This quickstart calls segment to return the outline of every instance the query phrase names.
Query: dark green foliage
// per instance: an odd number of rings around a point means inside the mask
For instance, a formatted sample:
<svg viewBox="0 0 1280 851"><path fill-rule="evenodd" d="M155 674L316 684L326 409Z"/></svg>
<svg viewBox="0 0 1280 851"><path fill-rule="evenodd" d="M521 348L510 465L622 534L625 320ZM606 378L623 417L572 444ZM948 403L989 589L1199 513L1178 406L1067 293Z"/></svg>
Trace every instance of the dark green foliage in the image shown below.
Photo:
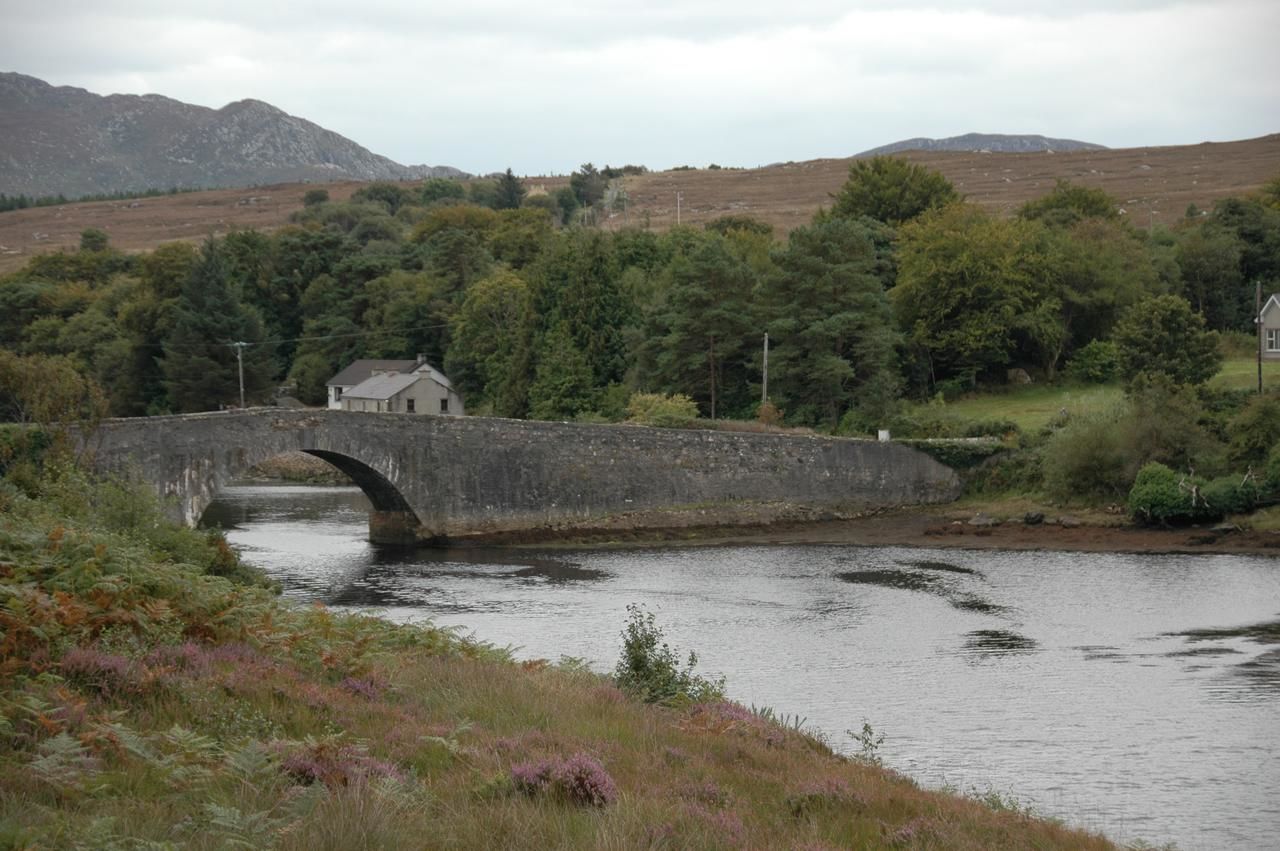
<svg viewBox="0 0 1280 851"><path fill-rule="evenodd" d="M216 410L220 405L239 405L239 384L236 347L230 344L238 342L250 343L243 350L245 398L248 403L259 402L264 398L271 384L272 367L267 350L259 344L263 340L261 321L237 302L231 289L226 262L220 246L211 239L205 243L199 260L186 281L176 304L173 329L164 344L164 386L173 409L183 412Z"/></svg>
<svg viewBox="0 0 1280 851"><path fill-rule="evenodd" d="M430 178L424 182L419 191L422 204L427 205L442 202L462 201L466 196L466 189L460 181L444 178Z"/></svg>
<svg viewBox="0 0 1280 851"><path fill-rule="evenodd" d="M1209 505L1204 495L1205 480L1179 474L1161 463L1149 463L1140 470L1128 495L1128 511L1135 521L1149 525L1176 525L1220 519L1223 512Z"/></svg>
<svg viewBox="0 0 1280 851"><path fill-rule="evenodd" d="M623 645L622 653L614 673L614 678L620 688L646 702L674 705L712 701L723 698L724 678L708 679L695 673L697 655L691 652L682 668L678 651L669 646L652 613L635 604L628 604L628 620L621 634Z"/></svg>
<svg viewBox="0 0 1280 851"><path fill-rule="evenodd" d="M1072 418L1049 438L1045 446L1043 466L1046 491L1055 498L1074 501L1109 501L1118 499L1128 491L1139 468L1154 461L1176 469L1194 469L1212 474L1225 469L1224 447L1204 425L1208 416L1195 392L1186 386L1176 385L1164 375L1143 376L1133 384L1124 404L1109 410Z"/></svg>
<svg viewBox="0 0 1280 851"><path fill-rule="evenodd" d="M581 206L576 192L570 187L561 187L553 195L556 204L560 211L560 219L565 224L571 223L574 215Z"/></svg>
<svg viewBox="0 0 1280 851"><path fill-rule="evenodd" d="M507 168L506 172L497 180L496 199L493 205L496 210L506 210L517 209L521 207L525 197L526 191L522 181L514 175L511 169Z"/></svg>
<svg viewBox="0 0 1280 851"><path fill-rule="evenodd" d="M473 180L468 187L467 197L469 202L474 205L491 209L495 209L498 202L498 185L495 180Z"/></svg>
<svg viewBox="0 0 1280 851"><path fill-rule="evenodd" d="M1175 252L1182 283L1182 293L1197 311L1204 316L1208 327L1217 330L1253 330L1254 289L1253 281L1244 282L1241 270L1241 243L1233 233L1213 221L1185 231L1179 236Z"/></svg>
<svg viewBox="0 0 1280 851"><path fill-rule="evenodd" d="M534 317L531 292L526 282L518 275L505 271L500 271L469 286L463 304L451 319L452 341L445 362L445 371L467 397L469 406L474 407L483 400L489 403L495 415L513 417L525 415L528 405L528 390Z"/></svg>
<svg viewBox="0 0 1280 851"><path fill-rule="evenodd" d="M981 375L1002 376L1017 351L1035 353L1060 349L1066 336L1059 315L1060 302L1048 291L1049 263L1043 247L1043 226L1016 219L996 219L974 206L957 204L927 213L901 229L897 285L890 294L897 318L915 355L924 363L929 383L957 378L971 385Z"/></svg>
<svg viewBox="0 0 1280 851"><path fill-rule="evenodd" d="M576 343L566 322L560 322L544 335L538 350L535 377L528 391L529 413L534 419L553 420L570 420L592 409L595 395L595 384L590 362Z"/></svg>
<svg viewBox="0 0 1280 851"><path fill-rule="evenodd" d="M757 281L749 265L732 255L722 239L711 237L699 240L689 251L680 253L669 266L664 299L647 319L640 349L640 379L643 386L691 395L713 420L728 410L741 410L755 398L747 378L758 330L752 316L751 297Z"/></svg>
<svg viewBox="0 0 1280 851"><path fill-rule="evenodd" d="M1261 503L1261 491L1253 479L1246 480L1237 475L1229 475L1213 479L1204 486L1202 493L1208 512L1216 516L1220 516L1251 513Z"/></svg>
<svg viewBox="0 0 1280 851"><path fill-rule="evenodd" d="M743 231L769 237L773 235L773 226L748 215L742 214L727 214L708 221L704 226L706 230L726 235L731 231Z"/></svg>
<svg viewBox="0 0 1280 851"><path fill-rule="evenodd" d="M603 175L590 163L585 163L576 171L571 174L569 186L578 202L581 206L588 207L597 203L602 199L607 183L607 178Z"/></svg>
<svg viewBox="0 0 1280 851"><path fill-rule="evenodd" d="M535 304L544 332L561 324L591 369L594 386L600 387L623 380L627 366L624 329L635 321L635 309L621 289L619 268L609 236L597 231L576 231L567 234L550 246L530 273L537 295Z"/></svg>
<svg viewBox="0 0 1280 851"><path fill-rule="evenodd" d="M1130 383L1141 374L1164 374L1177 383L1203 384L1219 370L1222 359L1217 343L1217 333L1205 329L1204 317L1194 312L1185 299L1170 294L1146 299L1127 310L1117 324L1113 338L1118 350L1120 376Z"/></svg>
<svg viewBox="0 0 1280 851"><path fill-rule="evenodd" d="M771 393L793 420L804 423L821 423L832 429L850 409L856 409L861 417L871 422L885 415L898 393L896 345L900 342L880 275L885 261L876 243L877 225L866 220L830 219L791 231L786 247L773 255L778 271L767 279L762 288L770 335L776 347L771 354Z"/></svg>
<svg viewBox="0 0 1280 851"><path fill-rule="evenodd" d="M82 252L99 252L104 251L108 248L109 238L106 232L97 228L88 228L80 232L79 250Z"/></svg>
<svg viewBox="0 0 1280 851"><path fill-rule="evenodd" d="M856 160L850 168L849 178L834 199L831 214L838 217L854 219L865 216L895 226L915 218L928 210L939 208L961 200L953 185L942 174L897 157L877 156L870 159Z"/></svg>
<svg viewBox="0 0 1280 851"><path fill-rule="evenodd" d="M992 439L908 439L899 441L930 456L939 462L956 470L968 470L987 463L991 458L1009 450L1000 440Z"/></svg>
<svg viewBox="0 0 1280 851"><path fill-rule="evenodd" d="M1272 394L1251 397L1242 411L1232 418L1226 431L1230 438L1230 459L1238 466L1262 464L1273 447L1280 443L1280 397Z"/></svg>
<svg viewBox="0 0 1280 851"><path fill-rule="evenodd" d="M1118 351L1114 343L1104 340L1094 340L1075 353L1068 363L1067 372L1072 379L1082 382L1096 384L1108 383L1117 377L1119 365Z"/></svg>
<svg viewBox="0 0 1280 851"><path fill-rule="evenodd" d="M303 197L303 203L305 207L309 207L329 202L330 196L328 190L317 188L308 190Z"/></svg>
<svg viewBox="0 0 1280 851"><path fill-rule="evenodd" d="M1051 192L1024 205L1017 214L1025 219L1042 221L1049 226L1064 227L1088 218L1119 219L1119 203L1101 189L1075 185L1060 178Z"/></svg>
<svg viewBox="0 0 1280 851"><path fill-rule="evenodd" d="M351 197L352 203L360 204L366 202L370 202L383 206L387 213L394 215L403 205L412 201L413 195L409 190L395 184L383 181L368 184L355 192Z"/></svg>

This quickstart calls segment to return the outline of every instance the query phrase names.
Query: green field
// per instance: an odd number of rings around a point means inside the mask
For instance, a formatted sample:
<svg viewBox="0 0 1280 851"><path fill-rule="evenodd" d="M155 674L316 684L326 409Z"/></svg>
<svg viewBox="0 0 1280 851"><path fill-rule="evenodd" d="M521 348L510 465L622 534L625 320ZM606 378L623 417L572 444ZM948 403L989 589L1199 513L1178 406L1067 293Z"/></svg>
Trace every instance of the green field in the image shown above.
<svg viewBox="0 0 1280 851"><path fill-rule="evenodd" d="M1012 420L1025 432L1039 430L1062 410L1074 413L1097 409L1120 400L1123 394L1119 385L1090 385L1070 384L1048 385L1033 384L963 397L945 404L948 413L964 420ZM1256 360L1250 357L1236 357L1225 361L1221 370L1209 384L1214 387L1245 389L1256 387L1257 377ZM1264 362L1263 380L1265 389L1280 390L1280 362Z"/></svg>

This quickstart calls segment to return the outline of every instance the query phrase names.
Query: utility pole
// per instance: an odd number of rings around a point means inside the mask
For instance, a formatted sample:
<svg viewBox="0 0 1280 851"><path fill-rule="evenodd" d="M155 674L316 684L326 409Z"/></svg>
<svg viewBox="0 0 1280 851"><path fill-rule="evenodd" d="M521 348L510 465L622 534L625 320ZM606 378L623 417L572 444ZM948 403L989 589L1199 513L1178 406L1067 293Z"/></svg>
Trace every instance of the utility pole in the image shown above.
<svg viewBox="0 0 1280 851"><path fill-rule="evenodd" d="M249 343L241 341L230 344L236 349L239 380L239 392L240 406L243 410L245 406L244 374L243 365L243 350Z"/></svg>
<svg viewBox="0 0 1280 851"><path fill-rule="evenodd" d="M764 335L763 354L763 375L761 405L768 401L768 366L769 344L769 336L767 331Z"/></svg>
<svg viewBox="0 0 1280 851"><path fill-rule="evenodd" d="M681 222L681 212L682 192L676 192L677 208L677 226L679 226Z"/></svg>
<svg viewBox="0 0 1280 851"><path fill-rule="evenodd" d="M1262 371L1263 355L1263 337L1265 332L1263 326L1261 312L1261 281L1259 278L1255 283L1255 323L1257 327L1257 389L1260 396L1263 392L1263 375Z"/></svg>

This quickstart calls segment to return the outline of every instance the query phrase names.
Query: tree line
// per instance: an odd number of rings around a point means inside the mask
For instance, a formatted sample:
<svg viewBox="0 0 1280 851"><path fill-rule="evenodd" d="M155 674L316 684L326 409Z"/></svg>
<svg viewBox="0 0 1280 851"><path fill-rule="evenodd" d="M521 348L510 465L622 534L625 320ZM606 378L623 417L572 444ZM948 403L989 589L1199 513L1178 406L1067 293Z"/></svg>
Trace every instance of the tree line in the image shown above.
<svg viewBox="0 0 1280 851"><path fill-rule="evenodd" d="M369 184L341 203L314 189L290 225L270 234L240 230L197 246L173 242L136 257L114 250L102 232L86 231L79 251L38 256L0 281L0 338L11 353L64 357L102 385L114 415L209 410L239 400L236 342L242 349L247 397L260 402L286 382L305 403L322 402L325 381L356 357L407 358L423 352L449 375L474 412L513 417L616 420L636 392L688 395L706 418L753 418L760 414L763 337L770 334L769 397L786 422L844 433L866 433L895 415L904 399L924 399L1004 382L1011 368L1051 381L1064 369L1081 381L1162 371L1194 384L1217 368L1215 332L1252 332L1254 283L1280 289L1280 179L1253 197L1229 198L1168 228L1134 229L1106 193L1064 183L1005 218L966 202L941 175L895 157L858 160L829 207L779 240L767 224L739 214L658 234L638 227L607 233L588 225L621 170L583 165L557 193L531 195L510 170L495 180Z"/></svg>

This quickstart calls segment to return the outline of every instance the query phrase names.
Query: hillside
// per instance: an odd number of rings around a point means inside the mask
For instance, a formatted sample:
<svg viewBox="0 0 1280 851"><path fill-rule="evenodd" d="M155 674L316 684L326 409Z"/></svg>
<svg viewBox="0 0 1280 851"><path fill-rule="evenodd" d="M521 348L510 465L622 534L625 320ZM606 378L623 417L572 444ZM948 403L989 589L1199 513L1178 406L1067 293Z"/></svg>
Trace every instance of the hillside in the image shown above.
<svg viewBox="0 0 1280 851"><path fill-rule="evenodd" d="M1048 192L1058 178L1102 189L1119 199L1127 216L1140 228L1177 222L1191 203L1205 210L1224 197L1249 193L1280 173L1280 133L1252 140L1180 146L1053 153L906 152L900 156L944 173L970 201L1006 215L1025 202ZM287 223L289 215L300 208L307 184L283 184L250 190L221 190L126 201L81 203L0 213L0 272L20 267L32 253L76 247L80 230L91 226L106 230L115 246L129 250L146 250L175 239L197 240L237 228L273 229ZM611 215L602 225L613 230L629 225L665 230L676 223L676 192L682 193L681 222L696 225L726 214L749 214L773 225L779 235L807 222L845 181L852 158L787 163L752 169L708 169L656 172L625 178L628 208ZM526 178L530 191L552 191L568 183L567 177ZM336 201L349 197L361 184L349 181L325 186Z"/></svg>
<svg viewBox="0 0 1280 851"><path fill-rule="evenodd" d="M74 87L55 87L33 77L0 72L0 194L42 196L62 194L71 197L151 188L243 186L291 181L349 179L418 179L429 176L461 174L448 167L404 166L373 153L342 136L258 100L240 100L216 110L157 95L98 95Z"/></svg>
<svg viewBox="0 0 1280 851"><path fill-rule="evenodd" d="M939 139L917 137L874 148L856 155L860 157L893 154L908 151L950 151L998 153L1064 152L1086 150L1106 150L1105 146L1068 139L1049 138L1042 135L1022 135L969 133L964 135Z"/></svg>

